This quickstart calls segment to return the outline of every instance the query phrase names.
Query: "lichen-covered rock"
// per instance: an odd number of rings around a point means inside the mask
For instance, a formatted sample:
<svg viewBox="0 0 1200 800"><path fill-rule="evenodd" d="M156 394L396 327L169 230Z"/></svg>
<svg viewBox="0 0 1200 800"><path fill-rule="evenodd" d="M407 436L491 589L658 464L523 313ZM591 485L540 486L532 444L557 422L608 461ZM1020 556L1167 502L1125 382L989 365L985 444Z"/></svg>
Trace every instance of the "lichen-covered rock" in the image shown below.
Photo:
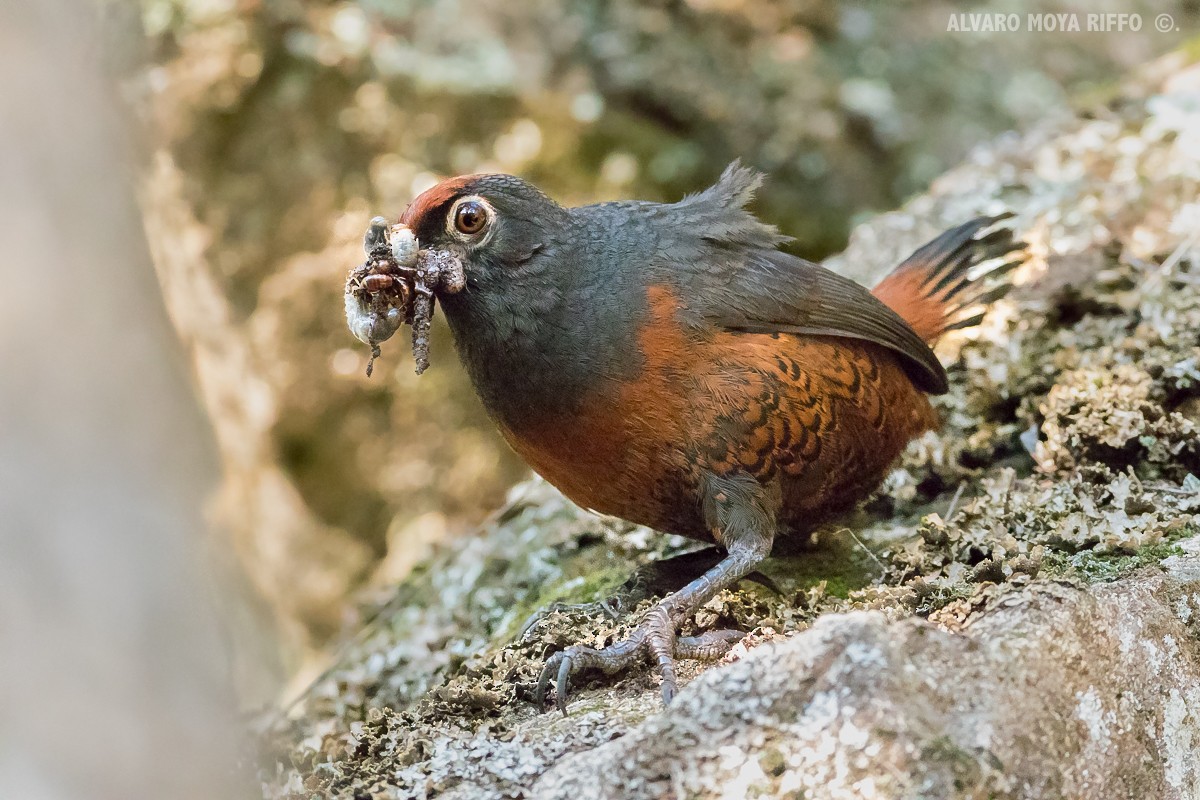
<svg viewBox="0 0 1200 800"><path fill-rule="evenodd" d="M1078 369L1065 374L1050 392L1042 409L1045 419L1041 430L1046 439L1038 447L1038 459L1048 471L1069 470L1083 463L1099 463L1117 467L1138 464L1149 470L1171 465L1200 471L1200 425L1174 403L1168 404L1167 394L1153 376L1166 377L1164 368L1143 364L1117 364L1109 369ZM1185 362L1178 362L1179 371L1189 368Z"/></svg>
<svg viewBox="0 0 1200 800"><path fill-rule="evenodd" d="M528 702L531 684L546 654L578 640L599 644L617 638L631 622L602 600L638 565L678 551L683 542L581 512L539 482L523 487L511 506L456 552L444 551L421 566L286 718L264 719L263 780L269 797L554 797L1057 798L1195 798L1200 791L1200 494L1195 431L1200 400L1200 267L1195 200L1200 191L1200 68L1181 56L1155 64L1107 108L1069 125L1045 127L987 145L907 207L860 227L835 266L869 281L930 235L978 212L1012 209L1035 257L981 329L946 344L952 390L938 401L945 425L914 443L883 487L858 515L776 555L762 569L776 591L748 582L711 600L696 616L695 626L738 627L749 634L721 664L684 663L685 690L663 711L650 671L579 681L568 717L536 712ZM642 607L646 581L619 591L618 611ZM520 623L540 607L549 611L527 628Z"/></svg>
<svg viewBox="0 0 1200 800"><path fill-rule="evenodd" d="M1193 614L1200 611L1199 584L1142 572L1121 582L1089 589L1049 581L1001 593L953 633L921 619L892 624L875 611L825 616L808 632L756 649L740 662L705 673L684 690L669 709L638 725L618 740L562 757L533 784L527 796L567 800L676 797L801 798L808 800L872 800L876 798L1193 798L1200 790L1200 646Z"/></svg>

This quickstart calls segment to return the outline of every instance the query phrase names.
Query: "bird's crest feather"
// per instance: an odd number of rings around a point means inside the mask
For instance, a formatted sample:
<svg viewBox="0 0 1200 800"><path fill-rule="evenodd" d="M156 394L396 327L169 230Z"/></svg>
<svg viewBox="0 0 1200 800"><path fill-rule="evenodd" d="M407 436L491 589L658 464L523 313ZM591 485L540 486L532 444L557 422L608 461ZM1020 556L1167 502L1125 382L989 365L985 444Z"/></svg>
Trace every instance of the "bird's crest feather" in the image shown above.
<svg viewBox="0 0 1200 800"><path fill-rule="evenodd" d="M686 197L674 206L687 215L691 229L700 231L703 238L716 243L773 248L792 238L779 233L777 227L762 222L746 209L764 180L764 174L744 166L736 159L724 171L716 183L703 191Z"/></svg>

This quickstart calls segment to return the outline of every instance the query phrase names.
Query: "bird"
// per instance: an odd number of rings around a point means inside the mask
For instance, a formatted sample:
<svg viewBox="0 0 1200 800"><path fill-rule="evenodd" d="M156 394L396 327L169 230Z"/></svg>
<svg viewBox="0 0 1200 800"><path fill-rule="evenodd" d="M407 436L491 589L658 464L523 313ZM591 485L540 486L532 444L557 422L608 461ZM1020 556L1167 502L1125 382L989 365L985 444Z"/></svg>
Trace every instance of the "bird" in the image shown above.
<svg viewBox="0 0 1200 800"><path fill-rule="evenodd" d="M539 675L534 698L541 709L553 683L556 707L566 712L570 678L585 668L615 674L647 661L658 670L665 704L677 691L676 660L718 658L745 635L735 630L679 636L679 626L715 595L755 572L777 540L805 534L852 509L878 487L909 441L939 424L930 396L948 391L947 372L930 347L947 331L978 325L986 308L1006 291L1023 247L1002 221L1009 215L981 216L940 234L902 262L873 289L780 249L790 239L747 210L765 175L734 161L711 187L672 203L617 201L567 208L518 176L480 173L447 179L415 197L396 226L414 235L421 248L461 260L466 285L437 296L469 379L506 442L541 476L582 508L719 546L720 562L652 606L627 638L602 648L574 645L549 655Z"/></svg>

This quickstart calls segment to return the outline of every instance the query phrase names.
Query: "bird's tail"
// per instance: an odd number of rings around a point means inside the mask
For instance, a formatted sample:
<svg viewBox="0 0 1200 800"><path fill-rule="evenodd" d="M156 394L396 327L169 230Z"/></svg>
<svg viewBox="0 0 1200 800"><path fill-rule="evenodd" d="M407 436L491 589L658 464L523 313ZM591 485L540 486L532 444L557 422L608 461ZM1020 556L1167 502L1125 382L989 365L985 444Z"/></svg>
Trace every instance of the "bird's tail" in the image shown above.
<svg viewBox="0 0 1200 800"><path fill-rule="evenodd" d="M927 342L932 343L947 331L977 325L983 318L987 306L1004 295L1010 287L1010 272L1024 260L1024 242L1015 241L1011 229L993 226L1013 215L1007 213L996 216L977 218L943 233L914 252L873 289L873 294L898 314ZM989 269L984 262L995 262Z"/></svg>

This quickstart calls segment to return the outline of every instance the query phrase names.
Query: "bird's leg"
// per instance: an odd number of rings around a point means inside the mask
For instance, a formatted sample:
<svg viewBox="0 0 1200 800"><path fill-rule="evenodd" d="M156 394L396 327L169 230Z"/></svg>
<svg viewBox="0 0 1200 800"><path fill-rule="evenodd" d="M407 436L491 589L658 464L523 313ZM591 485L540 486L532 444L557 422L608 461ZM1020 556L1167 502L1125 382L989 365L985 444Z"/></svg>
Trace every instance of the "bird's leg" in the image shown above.
<svg viewBox="0 0 1200 800"><path fill-rule="evenodd" d="M601 649L576 645L554 654L547 661L539 677L534 700L541 709L551 680L555 682L557 707L565 713L569 677L576 671L595 668L611 674L627 668L641 658L648 658L657 665L661 677L664 702L670 702L676 690L675 658L718 658L744 634L734 631L713 631L698 636L678 638L676 632L680 624L718 593L752 572L769 553L774 534L777 500L750 476L712 477L706 481L704 503L705 515L728 551L727 556L700 576L650 609L643 621L626 639Z"/></svg>
<svg viewBox="0 0 1200 800"><path fill-rule="evenodd" d="M615 620L645 599L665 596L678 590L723 560L726 554L722 547L709 546L639 566L624 583L609 596L592 602L573 604L556 602L531 614L521 626L516 638L523 642L551 613L563 613L589 617L600 615ZM753 572L748 579L759 580L771 590L779 591L767 577Z"/></svg>

